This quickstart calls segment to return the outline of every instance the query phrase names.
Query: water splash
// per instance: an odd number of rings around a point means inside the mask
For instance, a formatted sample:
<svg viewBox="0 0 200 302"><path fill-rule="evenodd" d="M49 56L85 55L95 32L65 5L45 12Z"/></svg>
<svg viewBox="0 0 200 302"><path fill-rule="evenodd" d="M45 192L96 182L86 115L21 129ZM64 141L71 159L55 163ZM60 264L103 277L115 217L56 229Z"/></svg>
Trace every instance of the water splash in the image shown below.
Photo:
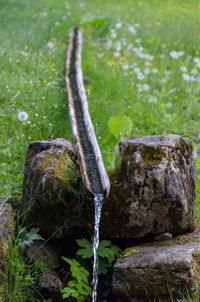
<svg viewBox="0 0 200 302"><path fill-rule="evenodd" d="M98 255L99 237L99 228L101 215L101 211L104 197L103 194L96 194L95 192L94 197L95 216L95 219L94 234L93 253L94 257L93 268L93 287L92 298L92 302L96 302L97 300L97 294L98 276L97 272L98 268Z"/></svg>

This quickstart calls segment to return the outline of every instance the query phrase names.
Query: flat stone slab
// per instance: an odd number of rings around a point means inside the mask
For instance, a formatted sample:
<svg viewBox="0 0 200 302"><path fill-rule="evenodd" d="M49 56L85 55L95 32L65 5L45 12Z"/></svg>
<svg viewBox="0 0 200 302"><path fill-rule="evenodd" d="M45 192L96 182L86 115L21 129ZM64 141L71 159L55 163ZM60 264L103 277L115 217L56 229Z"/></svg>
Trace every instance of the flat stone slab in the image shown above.
<svg viewBox="0 0 200 302"><path fill-rule="evenodd" d="M189 294L193 293L200 284L200 237L197 242L189 242L185 244L183 240L179 240L181 244L172 241L166 243L162 242L163 246L152 244L153 245L136 246L126 249L119 260L114 264L113 281L112 286L114 294L125 302L148 301L156 301L153 299L161 297L165 301L170 301L170 293L175 298L183 298L180 293L186 296L186 287Z"/></svg>

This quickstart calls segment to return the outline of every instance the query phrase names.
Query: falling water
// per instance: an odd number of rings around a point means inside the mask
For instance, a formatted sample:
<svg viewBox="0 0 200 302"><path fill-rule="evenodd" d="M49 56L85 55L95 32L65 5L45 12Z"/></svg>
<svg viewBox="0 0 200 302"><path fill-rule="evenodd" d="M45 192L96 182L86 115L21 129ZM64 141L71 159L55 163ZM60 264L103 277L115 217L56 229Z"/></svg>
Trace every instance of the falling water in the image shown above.
<svg viewBox="0 0 200 302"><path fill-rule="evenodd" d="M96 194L95 192L94 197L95 216L95 219L94 234L93 253L94 257L93 268L93 287L92 298L92 302L96 302L97 298L97 294L98 276L97 272L98 268L98 255L99 237L99 228L101 215L101 211L104 197L103 194Z"/></svg>

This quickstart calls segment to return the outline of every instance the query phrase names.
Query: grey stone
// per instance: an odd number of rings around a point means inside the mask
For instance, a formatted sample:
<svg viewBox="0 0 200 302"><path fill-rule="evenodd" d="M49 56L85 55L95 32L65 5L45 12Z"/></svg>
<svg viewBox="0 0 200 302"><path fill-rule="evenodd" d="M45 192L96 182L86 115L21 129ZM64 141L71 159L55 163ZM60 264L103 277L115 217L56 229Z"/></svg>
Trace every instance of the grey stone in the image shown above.
<svg viewBox="0 0 200 302"><path fill-rule="evenodd" d="M47 265L48 269L52 269L57 267L59 264L59 257L57 254L49 244L42 241L33 241L33 243L25 248L25 253L28 258L34 261L38 260L45 263Z"/></svg>
<svg viewBox="0 0 200 302"><path fill-rule="evenodd" d="M49 298L50 297L55 299L60 296L60 290L63 286L61 279L56 270L59 266L59 257L58 255L52 247L51 245L45 242L41 241L34 241L31 245L26 247L25 249L25 253L28 258L33 261L38 261L38 260L46 264L45 270L41 275L38 280L38 286L42 291L42 292L45 296Z"/></svg>
<svg viewBox="0 0 200 302"><path fill-rule="evenodd" d="M194 229L195 221L195 199L196 195L195 188L195 167L193 157L192 144L191 140L175 135L156 136L147 136L126 140L119 143L122 159L120 164L110 176L111 184L111 191L109 197L104 203L101 224L102 232L111 237L132 238L159 234L167 232L174 234L180 234Z"/></svg>
<svg viewBox="0 0 200 302"><path fill-rule="evenodd" d="M10 198L10 196L6 196L4 197L0 197L0 302L4 302L4 287L6 280L5 281L6 264L9 259L10 259L12 248L12 242L13 224L14 226L13 221L14 213L12 207L8 202Z"/></svg>
<svg viewBox="0 0 200 302"><path fill-rule="evenodd" d="M171 243L173 245L135 247L127 249L114 266L112 287L113 289L113 293L118 297L127 302L144 301L157 301L156 298L162 298L162 301L171 301L170 294L174 298L180 298L181 294L187 296L186 293L187 290L191 295L200 284L199 272L200 258L200 254L199 250L200 246L200 242L191 242L179 245Z"/></svg>
<svg viewBox="0 0 200 302"><path fill-rule="evenodd" d="M25 217L25 221L29 226L31 222L33 226L39 227L41 233L47 238L51 236L58 238L71 234L72 236L80 222L80 218L83 211L82 201L79 197L79 185L80 175L76 161L74 148L71 142L63 139L57 139L49 142L43 141L38 141L30 143L27 154L25 166L24 177L23 192L22 197L23 211L28 210Z"/></svg>
<svg viewBox="0 0 200 302"><path fill-rule="evenodd" d="M165 232L165 233L157 235L158 236L155 236L154 240L157 241L163 241L172 239L172 234L168 232Z"/></svg>
<svg viewBox="0 0 200 302"><path fill-rule="evenodd" d="M45 273L39 278L38 283L39 288L43 290L44 292L50 296L51 296L52 292L54 294L60 295L60 290L61 290L63 286L59 276L54 271L50 271Z"/></svg>
<svg viewBox="0 0 200 302"><path fill-rule="evenodd" d="M121 157L121 163L117 168L109 172L111 190L108 197L103 203L100 232L106 237L115 238L137 238L145 236L153 236L167 232L174 234L180 234L194 229L195 219L195 168L192 153L192 145L191 140L175 135L157 135L140 137L119 142ZM94 218L94 207L91 195L85 192L80 175L73 146L70 142L62 139L58 139L48 142L32 142L29 146L25 166L25 173L23 191L23 204L25 209L32 205L26 215L28 223L32 222L34 226L39 227L42 234L59 238L67 236L76 237L89 236L93 230Z"/></svg>

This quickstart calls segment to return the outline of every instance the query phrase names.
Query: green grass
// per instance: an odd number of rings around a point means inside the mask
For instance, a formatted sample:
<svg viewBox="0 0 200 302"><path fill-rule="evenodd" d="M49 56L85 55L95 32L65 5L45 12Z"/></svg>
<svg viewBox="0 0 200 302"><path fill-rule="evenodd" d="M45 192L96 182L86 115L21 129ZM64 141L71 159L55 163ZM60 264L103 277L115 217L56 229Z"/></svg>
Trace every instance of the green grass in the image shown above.
<svg viewBox="0 0 200 302"><path fill-rule="evenodd" d="M110 118L120 115L128 116L132 120L132 125L128 135L145 135L174 133L190 137L193 141L195 150L199 148L199 139L200 127L198 122L200 113L199 90L200 84L197 79L200 75L200 69L194 61L200 54L199 44L200 40L199 23L199 17L200 7L197 1L122 1L112 1L112 4L104 1L71 1L44 1L39 2L27 1L2 0L0 14L1 25L0 30L1 39L0 58L0 87L1 91L0 104L1 149L0 153L2 165L0 183L0 194L20 194L23 177L23 167L25 156L29 142L35 140L47 139L50 133L55 137L72 138L68 112L67 96L65 86L65 59L69 32L75 24L79 24L83 30L83 71L86 78L85 83L91 115L107 168L113 167L117 161L116 148L118 141L126 136L125 125L117 130L119 134L119 139L114 136L108 124ZM29 120L23 123L18 120L17 115L20 110L29 113ZM170 55L171 51L185 51L178 59L173 59ZM195 77L193 81L184 81L182 73ZM184 72L180 70L182 66L188 69ZM195 151L195 155L198 164L198 155Z"/></svg>
<svg viewBox="0 0 200 302"><path fill-rule="evenodd" d="M200 5L198 0L144 0L140 1L132 0L95 1L89 0L80 1L48 0L37 1L29 0L0 0L0 34L1 38L0 53L0 170L0 195L13 194L20 198L23 178L23 169L28 143L35 140L45 140L53 133L53 138L60 137L72 139L65 84L65 60L69 33L73 26L79 24L83 30L83 71L85 78L85 84L91 116L106 165L109 170L118 162L117 140L130 136L174 133L192 138L197 169L197 220L200 221L200 157L198 151L200 147L200 34L199 26L200 18ZM109 121L114 117L120 118L125 115L123 127L119 127L113 132ZM28 112L29 118L24 122L19 121L17 116L20 111ZM175 59L169 54L173 51L184 52L179 58Z"/></svg>

